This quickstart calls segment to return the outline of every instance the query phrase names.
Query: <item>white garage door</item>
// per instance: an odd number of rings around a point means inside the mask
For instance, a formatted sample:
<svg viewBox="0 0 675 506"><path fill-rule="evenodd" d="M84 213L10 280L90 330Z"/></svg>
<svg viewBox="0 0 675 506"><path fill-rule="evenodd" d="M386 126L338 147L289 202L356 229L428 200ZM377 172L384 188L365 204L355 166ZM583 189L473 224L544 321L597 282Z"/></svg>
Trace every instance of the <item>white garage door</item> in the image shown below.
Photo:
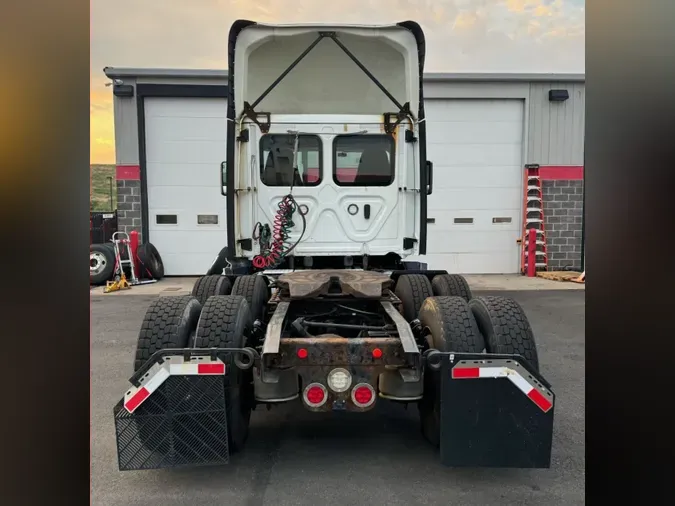
<svg viewBox="0 0 675 506"><path fill-rule="evenodd" d="M226 244L226 199L221 194L220 165L226 158L226 99L188 98L146 98L145 103L146 158L148 202L149 239L157 248L163 260L166 275L203 275L211 265L216 255Z"/></svg>
<svg viewBox="0 0 675 506"><path fill-rule="evenodd" d="M430 269L443 269L455 273L514 273L519 271L520 249L516 241L520 236L523 194L523 165L522 160L524 103L519 100L426 100L428 142L427 158L434 163L434 190L428 201L428 217L436 221L428 225L427 261Z"/></svg>

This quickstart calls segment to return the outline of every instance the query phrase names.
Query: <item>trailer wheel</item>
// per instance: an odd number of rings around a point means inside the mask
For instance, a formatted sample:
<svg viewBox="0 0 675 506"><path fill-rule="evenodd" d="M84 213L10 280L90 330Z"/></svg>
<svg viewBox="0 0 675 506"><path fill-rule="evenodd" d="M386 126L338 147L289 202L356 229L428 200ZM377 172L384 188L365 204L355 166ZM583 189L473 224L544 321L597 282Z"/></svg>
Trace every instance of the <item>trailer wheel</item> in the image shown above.
<svg viewBox="0 0 675 506"><path fill-rule="evenodd" d="M400 276L396 284L395 291L396 296L402 301L403 307L403 316L409 322L417 318L418 313L424 301L429 297L433 296L433 289L430 281L426 276L419 274L405 274Z"/></svg>
<svg viewBox="0 0 675 506"><path fill-rule="evenodd" d="M520 354L538 373L539 365L536 344L531 326L522 308L515 300L499 296L481 296L470 301L470 306L478 325L479 329L485 340L487 353L506 354Z"/></svg>
<svg viewBox="0 0 675 506"><path fill-rule="evenodd" d="M184 348L188 346L191 334L195 331L201 310L201 305L197 299L191 296L178 296L176 297L161 297L154 301L147 310L141 328L138 339L134 364L134 371L136 371L157 351L170 348Z"/></svg>
<svg viewBox="0 0 675 506"><path fill-rule="evenodd" d="M101 244L92 244L90 247L90 284L98 285L110 280L112 277L115 265L115 256L113 251L105 245Z"/></svg>
<svg viewBox="0 0 675 506"><path fill-rule="evenodd" d="M429 346L442 352L482 353L485 348L485 344L469 305L462 297L454 296L439 296L427 298L420 309L419 318L423 327L429 329L430 333L426 338ZM424 374L424 393L419 405L421 428L424 438L436 447L440 445L440 377L438 372L427 369Z"/></svg>
<svg viewBox="0 0 675 506"><path fill-rule="evenodd" d="M219 275L210 275L200 277L195 283L192 290L192 295L198 299L203 306L210 296L219 295L229 295L232 288L232 284L228 277Z"/></svg>
<svg viewBox="0 0 675 506"><path fill-rule="evenodd" d="M236 278L230 294L244 297L248 303L250 311L253 321L263 319L270 296L269 288L264 276L260 275L243 275Z"/></svg>
<svg viewBox="0 0 675 506"><path fill-rule="evenodd" d="M244 297L232 295L217 295L209 298L203 308L198 322L195 344L196 348L241 348L246 346L246 336L250 335L253 322L248 304ZM247 439L251 412L254 402L253 382L252 369L242 370L236 367L230 355L226 365L228 373L226 377L226 405L228 428L228 445L231 452L236 452L242 449Z"/></svg>
<svg viewBox="0 0 675 506"><path fill-rule="evenodd" d="M438 296L458 296L464 298L468 303L472 298L472 293L468 283L463 276L455 274L442 274L434 277L432 280L433 295Z"/></svg>

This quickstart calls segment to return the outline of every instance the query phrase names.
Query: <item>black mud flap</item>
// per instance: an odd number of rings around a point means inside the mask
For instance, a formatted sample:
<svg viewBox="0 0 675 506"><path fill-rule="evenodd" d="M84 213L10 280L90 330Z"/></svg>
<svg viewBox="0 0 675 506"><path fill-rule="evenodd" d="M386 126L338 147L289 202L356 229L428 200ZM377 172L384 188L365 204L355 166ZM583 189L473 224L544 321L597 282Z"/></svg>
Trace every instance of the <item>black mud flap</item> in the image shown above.
<svg viewBox="0 0 675 506"><path fill-rule="evenodd" d="M229 463L228 434L225 400L225 382L223 376L185 376L175 375L168 378L132 412L128 410L123 399L115 406L114 411L119 469L122 471L224 464Z"/></svg>
<svg viewBox="0 0 675 506"><path fill-rule="evenodd" d="M441 387L441 417L440 452L442 465L454 467L550 468L555 397L548 383L519 356L497 355L479 355L439 353L440 357Z"/></svg>

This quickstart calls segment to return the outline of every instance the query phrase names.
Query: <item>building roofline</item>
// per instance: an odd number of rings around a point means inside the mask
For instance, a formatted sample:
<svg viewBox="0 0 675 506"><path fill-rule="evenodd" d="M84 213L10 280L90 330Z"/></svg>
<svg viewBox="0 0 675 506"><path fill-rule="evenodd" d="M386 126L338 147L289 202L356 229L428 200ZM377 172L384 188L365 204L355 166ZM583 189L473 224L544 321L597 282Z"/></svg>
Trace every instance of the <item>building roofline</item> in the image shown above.
<svg viewBox="0 0 675 506"><path fill-rule="evenodd" d="M453 81L534 82L548 82L552 81L565 82L585 82L585 74L581 73L477 73L425 73L424 80L428 82ZM221 80L227 77L227 70L205 69L136 68L106 67L102 70L106 76L111 79L129 77L156 78L183 78L216 79Z"/></svg>

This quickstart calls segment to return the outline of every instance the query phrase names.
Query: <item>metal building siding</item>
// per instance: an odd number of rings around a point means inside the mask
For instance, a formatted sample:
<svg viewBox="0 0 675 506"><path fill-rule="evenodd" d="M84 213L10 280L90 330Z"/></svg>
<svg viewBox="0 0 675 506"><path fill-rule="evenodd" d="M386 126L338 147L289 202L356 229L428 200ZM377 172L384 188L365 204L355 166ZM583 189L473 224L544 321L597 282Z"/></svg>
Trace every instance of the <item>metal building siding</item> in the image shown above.
<svg viewBox="0 0 675 506"><path fill-rule="evenodd" d="M116 165L139 165L137 98L135 92L133 97L113 97L114 115L114 128L116 155ZM124 78L125 84L135 84L134 79Z"/></svg>
<svg viewBox="0 0 675 506"><path fill-rule="evenodd" d="M527 163L536 163L542 165L583 165L584 146L585 110L585 83L546 82L546 83L530 83L528 151ZM564 102L549 102L548 93L552 89L565 89L569 91L570 98Z"/></svg>

